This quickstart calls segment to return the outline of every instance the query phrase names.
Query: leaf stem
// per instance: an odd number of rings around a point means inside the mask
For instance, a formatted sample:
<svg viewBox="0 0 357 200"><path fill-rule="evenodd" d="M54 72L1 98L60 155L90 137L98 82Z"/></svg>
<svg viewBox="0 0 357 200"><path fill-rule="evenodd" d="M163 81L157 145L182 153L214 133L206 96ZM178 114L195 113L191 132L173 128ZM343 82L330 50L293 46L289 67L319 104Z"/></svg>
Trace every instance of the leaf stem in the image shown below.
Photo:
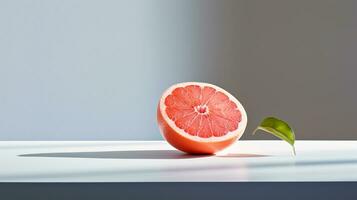
<svg viewBox="0 0 357 200"><path fill-rule="evenodd" d="M255 134L259 129L260 128L256 128L253 132L252 135L256 135Z"/></svg>

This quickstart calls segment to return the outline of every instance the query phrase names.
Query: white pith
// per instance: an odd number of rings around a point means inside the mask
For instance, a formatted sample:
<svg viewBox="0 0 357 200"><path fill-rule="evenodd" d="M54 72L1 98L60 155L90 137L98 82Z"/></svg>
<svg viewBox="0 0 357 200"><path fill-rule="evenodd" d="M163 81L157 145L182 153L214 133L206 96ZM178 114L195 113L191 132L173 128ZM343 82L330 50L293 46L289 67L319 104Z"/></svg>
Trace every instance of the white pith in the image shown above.
<svg viewBox="0 0 357 200"><path fill-rule="evenodd" d="M209 108L205 105L198 105L200 106L196 106L194 109L196 113L201 115L205 115L209 114ZM200 112L200 109L201 107L205 108L205 112Z"/></svg>
<svg viewBox="0 0 357 200"><path fill-rule="evenodd" d="M238 140L242 135L243 134L247 124L247 116L245 110L239 101L232 95L223 89L217 86L208 83L194 82L186 82L184 83L179 83L172 86L165 91L162 96L160 100L160 111L164 119L173 130L183 136L191 140L203 142L214 142L223 141L237 136ZM184 130L177 127L174 121L169 118L166 113L166 109L165 100L167 96L171 94L173 90L179 87L184 87L189 85L196 85L201 87L208 86L213 88L217 91L219 91L225 94L232 101L236 104L238 108L241 113L242 118L238 125L238 129L235 130L231 132L228 132L226 135L218 137L213 136L208 138L202 138L197 136L193 136L188 133L187 134Z"/></svg>

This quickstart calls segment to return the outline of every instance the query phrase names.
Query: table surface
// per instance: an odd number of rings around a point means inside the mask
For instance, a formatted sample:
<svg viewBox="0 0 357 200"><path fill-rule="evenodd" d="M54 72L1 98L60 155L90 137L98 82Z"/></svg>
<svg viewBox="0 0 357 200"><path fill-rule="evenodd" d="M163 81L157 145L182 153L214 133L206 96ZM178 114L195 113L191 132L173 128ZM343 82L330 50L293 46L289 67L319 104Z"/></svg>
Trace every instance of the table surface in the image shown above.
<svg viewBox="0 0 357 200"><path fill-rule="evenodd" d="M265 141L239 141L224 151L212 156L194 156L181 153L163 141L30 141L0 141L0 182L191 182L206 181L223 182L296 181L357 181L357 141L296 141L297 156L293 156L291 148L286 142L274 140Z"/></svg>

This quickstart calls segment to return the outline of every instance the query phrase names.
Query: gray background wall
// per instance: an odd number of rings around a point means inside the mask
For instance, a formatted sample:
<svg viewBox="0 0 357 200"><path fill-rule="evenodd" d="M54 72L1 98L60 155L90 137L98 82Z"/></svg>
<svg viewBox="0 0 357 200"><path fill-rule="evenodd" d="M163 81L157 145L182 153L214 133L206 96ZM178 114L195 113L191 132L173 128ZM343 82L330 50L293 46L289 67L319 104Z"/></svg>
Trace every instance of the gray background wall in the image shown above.
<svg viewBox="0 0 357 200"><path fill-rule="evenodd" d="M287 120L295 129L298 139L357 139L356 117L357 113L357 81L355 77L357 72L357 1L339 0L301 0L297 1L281 0L212 1L166 0L89 1L85 0L0 0L0 140L78 140L161 139L156 123L156 110L157 102L163 90L173 83L185 81L204 81L220 85L238 97L248 111L249 123L244 139L264 139L272 137L263 134L252 137L250 133L264 116L273 115Z"/></svg>

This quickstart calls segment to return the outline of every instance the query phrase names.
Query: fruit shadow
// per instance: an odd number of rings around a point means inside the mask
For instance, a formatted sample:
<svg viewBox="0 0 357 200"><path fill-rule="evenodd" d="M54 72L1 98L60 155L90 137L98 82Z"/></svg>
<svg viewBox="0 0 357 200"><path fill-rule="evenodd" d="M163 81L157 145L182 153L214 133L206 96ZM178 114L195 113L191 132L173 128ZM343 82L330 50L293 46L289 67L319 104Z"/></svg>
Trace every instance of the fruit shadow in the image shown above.
<svg viewBox="0 0 357 200"><path fill-rule="evenodd" d="M85 152L65 152L47 153L25 154L18 156L25 157L51 157L74 158L83 158L104 159L184 159L193 158L206 157L210 155L191 155L182 153L178 151L172 150L133 150L131 151L107 151Z"/></svg>
<svg viewBox="0 0 357 200"><path fill-rule="evenodd" d="M24 157L50 157L57 158L55 157L62 158L82 158L103 159L190 159L215 156L218 157L263 157L267 155L247 154L238 154L216 155L193 155L187 154L174 150L133 150L131 151L107 151L85 152L63 152L47 153L43 153L23 154L17 156Z"/></svg>

